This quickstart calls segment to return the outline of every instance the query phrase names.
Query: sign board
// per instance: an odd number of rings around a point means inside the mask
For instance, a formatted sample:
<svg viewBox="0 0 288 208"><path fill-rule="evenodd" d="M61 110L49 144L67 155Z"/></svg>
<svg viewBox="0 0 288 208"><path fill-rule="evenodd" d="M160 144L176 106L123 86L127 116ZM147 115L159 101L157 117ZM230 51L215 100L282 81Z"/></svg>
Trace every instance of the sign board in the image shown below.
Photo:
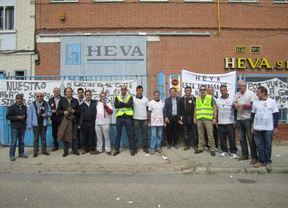
<svg viewBox="0 0 288 208"><path fill-rule="evenodd" d="M177 91L180 91L180 84L181 80L180 75L170 75L169 78L169 88L168 90L173 87L177 89Z"/></svg>

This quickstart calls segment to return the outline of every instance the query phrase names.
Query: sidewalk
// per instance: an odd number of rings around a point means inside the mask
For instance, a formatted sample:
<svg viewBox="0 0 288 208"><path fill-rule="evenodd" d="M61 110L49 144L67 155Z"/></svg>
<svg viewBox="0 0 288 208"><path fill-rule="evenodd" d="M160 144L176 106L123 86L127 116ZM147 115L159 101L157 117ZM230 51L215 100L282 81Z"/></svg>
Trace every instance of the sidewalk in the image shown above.
<svg viewBox="0 0 288 208"><path fill-rule="evenodd" d="M242 173L267 174L266 167L254 168L250 163L250 159L242 162L230 158L230 156L224 157L220 157L221 152L217 152L215 157L211 156L209 150L195 156L193 147L189 151L184 151L182 146L178 149L172 148L168 150L166 147L163 147L163 153L151 155L144 153L141 148L135 157L130 156L130 151L126 148L121 148L120 154L116 156L109 156L105 153L94 155L87 154L79 156L73 155L71 150L69 150L69 156L62 158L63 150L61 149L55 152L51 152L52 148L48 148L48 152L50 152L50 156L40 154L37 158L33 158L33 147L25 147L25 154L29 156L26 160L17 156L15 162L9 161L9 147L0 147L0 171L15 171L19 170L34 171L64 171L83 172L87 173L92 172L105 172L115 174L142 172L150 173L155 172L186 174L223 174ZM288 147L287 142L273 143L272 154L272 165L273 169L271 173L288 173ZM238 156L242 153L239 150ZM238 149L241 149L238 144Z"/></svg>

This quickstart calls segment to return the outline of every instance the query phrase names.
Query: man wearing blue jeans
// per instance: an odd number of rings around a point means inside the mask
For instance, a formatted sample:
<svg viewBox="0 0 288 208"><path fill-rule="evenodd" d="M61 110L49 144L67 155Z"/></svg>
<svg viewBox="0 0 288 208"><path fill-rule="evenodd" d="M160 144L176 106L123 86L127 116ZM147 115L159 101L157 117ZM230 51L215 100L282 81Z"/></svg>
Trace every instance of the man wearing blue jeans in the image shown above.
<svg viewBox="0 0 288 208"><path fill-rule="evenodd" d="M115 99L115 103L114 103L116 110L116 129L117 133L115 143L115 150L113 154L114 157L120 153L120 143L122 132L123 125L125 127L128 138L130 148L130 152L131 156L135 156L135 150L134 141L132 133L132 129L133 103L133 97L128 94L127 92L127 88L125 85L121 86L121 92Z"/></svg>
<svg viewBox="0 0 288 208"><path fill-rule="evenodd" d="M271 162L272 164L271 157L272 150L273 130L276 136L278 136L278 128L279 110L275 100L271 99L272 98L267 98L267 89L261 85L257 90L257 95L260 100L255 100L252 107L251 116L252 126L251 131L254 132L256 138L258 150L259 157L259 161L253 166L257 168L266 165L267 172L272 170Z"/></svg>
<svg viewBox="0 0 288 208"><path fill-rule="evenodd" d="M8 111L6 117L7 120L10 120L11 124L11 140L9 156L10 157L10 161L14 161L16 160L15 155L16 146L17 142L17 137L19 145L18 148L19 153L19 157L26 158L28 158L28 156L24 154L24 139L26 127L27 109L25 105L23 105L23 97L21 94L17 94L19 95L16 95L16 103L15 103L8 108Z"/></svg>

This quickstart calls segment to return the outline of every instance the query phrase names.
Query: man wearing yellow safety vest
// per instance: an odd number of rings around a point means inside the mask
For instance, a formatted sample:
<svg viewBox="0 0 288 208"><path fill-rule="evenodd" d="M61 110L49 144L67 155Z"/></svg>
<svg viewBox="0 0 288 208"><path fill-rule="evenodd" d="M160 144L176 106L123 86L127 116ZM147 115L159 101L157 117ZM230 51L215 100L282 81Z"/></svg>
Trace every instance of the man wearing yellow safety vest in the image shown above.
<svg viewBox="0 0 288 208"><path fill-rule="evenodd" d="M127 88L125 85L121 85L121 93L115 98L115 102L114 105L116 109L116 129L117 133L115 143L115 150L113 154L114 157L120 153L120 143L122 132L123 125L125 127L128 138L130 148L130 152L131 156L135 156L134 143L133 137L132 134L132 128L133 104L133 97L128 94L127 93Z"/></svg>
<svg viewBox="0 0 288 208"><path fill-rule="evenodd" d="M215 156L215 144L213 134L213 124L217 123L216 117L217 119L217 113L216 102L214 98L210 95L206 93L206 86L201 84L200 89L200 96L196 98L196 105L194 113L194 123L197 124L198 133L199 139L198 149L193 153L198 154L203 152L204 140L204 132L206 128L206 130L208 138L208 144L210 148L210 150L211 156Z"/></svg>

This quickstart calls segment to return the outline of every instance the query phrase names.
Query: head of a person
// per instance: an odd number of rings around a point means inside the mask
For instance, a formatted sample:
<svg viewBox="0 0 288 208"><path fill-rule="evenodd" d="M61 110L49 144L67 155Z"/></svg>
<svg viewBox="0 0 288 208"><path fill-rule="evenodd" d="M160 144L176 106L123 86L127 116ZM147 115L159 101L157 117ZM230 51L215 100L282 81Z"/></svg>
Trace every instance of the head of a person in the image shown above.
<svg viewBox="0 0 288 208"><path fill-rule="evenodd" d="M239 82L238 80L237 87L239 90L239 92L243 93L242 94L246 92L246 82L244 80L240 80Z"/></svg>
<svg viewBox="0 0 288 208"><path fill-rule="evenodd" d="M228 93L227 90L227 86L225 85L221 85L220 88L220 92L223 98L226 98Z"/></svg>
<svg viewBox="0 0 288 208"><path fill-rule="evenodd" d="M142 96L143 92L143 87L140 85L139 84L136 88L136 92L137 96Z"/></svg>
<svg viewBox="0 0 288 208"><path fill-rule="evenodd" d="M124 96L126 95L127 91L127 86L123 85L121 87L121 95Z"/></svg>
<svg viewBox="0 0 288 208"><path fill-rule="evenodd" d="M207 94L209 94L213 96L214 94L214 88L210 86L209 86L207 90Z"/></svg>
<svg viewBox="0 0 288 208"><path fill-rule="evenodd" d="M56 86L53 90L53 93L54 97L59 97L60 93L60 89L57 87Z"/></svg>
<svg viewBox="0 0 288 208"><path fill-rule="evenodd" d="M175 96L176 98L177 89L175 87L171 87L173 88L170 88L169 93L170 91L170 96L174 98Z"/></svg>
<svg viewBox="0 0 288 208"><path fill-rule="evenodd" d="M191 95L191 87L190 86L186 86L184 90L185 90L185 95L186 97L190 97Z"/></svg>
<svg viewBox="0 0 288 208"><path fill-rule="evenodd" d="M71 87L66 87L64 91L65 95L68 99L71 99L72 97L73 91Z"/></svg>
<svg viewBox="0 0 288 208"><path fill-rule="evenodd" d="M106 97L106 93L105 92L101 92L100 95L100 101L103 101L103 98Z"/></svg>
<svg viewBox="0 0 288 208"><path fill-rule="evenodd" d="M92 94L90 90L86 90L85 93L85 99L88 101L90 101L92 96Z"/></svg>
<svg viewBox="0 0 288 208"><path fill-rule="evenodd" d="M17 104L20 105L23 103L23 95L21 94L17 94L15 98Z"/></svg>
<svg viewBox="0 0 288 208"><path fill-rule="evenodd" d="M79 99L83 99L84 95L84 91L83 88L78 88L77 91L78 97Z"/></svg>
<svg viewBox="0 0 288 208"><path fill-rule="evenodd" d="M154 100L158 101L159 99L160 101L160 92L157 90L156 89L153 93L153 96Z"/></svg>
<svg viewBox="0 0 288 208"><path fill-rule="evenodd" d="M264 86L259 86L261 87L258 87L257 91L257 95L260 100L261 98L261 100L266 98L267 96L268 91L267 90Z"/></svg>
<svg viewBox="0 0 288 208"><path fill-rule="evenodd" d="M201 85L200 88L200 94L201 96L205 96L206 94L206 86L205 85Z"/></svg>
<svg viewBox="0 0 288 208"><path fill-rule="evenodd" d="M43 94L41 92L37 92L36 95L36 99L38 102L42 102L43 100Z"/></svg>

